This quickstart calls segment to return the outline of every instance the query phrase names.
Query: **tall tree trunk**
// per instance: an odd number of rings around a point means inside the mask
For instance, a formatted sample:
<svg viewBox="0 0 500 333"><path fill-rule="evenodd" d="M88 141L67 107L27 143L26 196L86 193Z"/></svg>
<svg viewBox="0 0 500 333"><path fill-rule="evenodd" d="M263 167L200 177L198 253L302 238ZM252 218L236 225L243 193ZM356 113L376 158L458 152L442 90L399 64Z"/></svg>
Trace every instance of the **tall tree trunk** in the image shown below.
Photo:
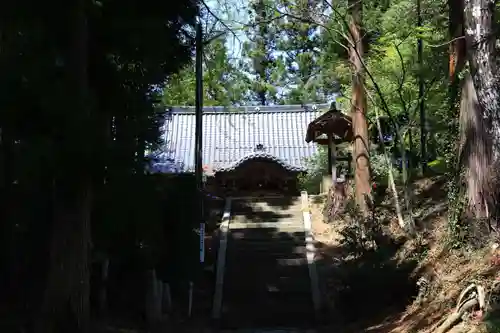
<svg viewBox="0 0 500 333"><path fill-rule="evenodd" d="M468 102L463 99L467 96L472 96L469 92L469 88L464 88L458 74L462 71L466 63L466 43L464 35L464 7L463 0L448 0L449 28L449 37L451 41L449 48L449 83L448 88L449 116L453 119L457 119L457 103L460 90L465 91L465 94L460 94L461 102L460 110L473 110L467 106ZM452 121L449 125L448 133L452 139L456 139L457 129L456 122ZM458 119L468 119L461 115ZM464 124L460 124L460 128L464 128Z"/></svg>
<svg viewBox="0 0 500 333"><path fill-rule="evenodd" d="M463 0L448 0L449 26L449 36L452 42L450 43L449 50L449 72L450 94L450 107L455 109L455 104L458 93L459 80L458 79L458 74L462 69L465 64L466 58L466 52L464 34L464 28L463 24L464 18L464 11Z"/></svg>
<svg viewBox="0 0 500 333"><path fill-rule="evenodd" d="M364 53L361 29L362 23L362 0L349 0L348 4L350 9L351 19L349 26L350 33L349 50L349 57L352 67L353 72L352 79L352 97L351 102L352 106L351 110L354 136L354 147L353 161L355 168L355 192L357 204L366 217L369 212L367 199L371 201L371 194L369 154L369 144L368 129L366 115L366 98L364 88L364 70L362 60Z"/></svg>
<svg viewBox="0 0 500 333"><path fill-rule="evenodd" d="M0 188L2 188L0 196L0 216L2 223L0 230L2 230L2 246L5 246L2 254L7 262L10 262L11 257L9 254L10 252L12 224L10 213L10 211L14 203L12 199L14 197L14 193L12 193L12 185L14 181L13 174L13 163L14 159L13 150L14 143L9 126L10 124L0 127Z"/></svg>
<svg viewBox="0 0 500 333"><path fill-rule="evenodd" d="M88 328L89 314L89 269L90 243L91 239L90 226L91 199L90 158L90 143L85 133L90 127L90 116L88 107L87 50L87 37L86 0L77 0L71 6L73 31L70 49L68 53L69 63L68 83L75 93L71 95L73 103L71 113L65 117L67 127L63 129L63 140L56 141L59 163L54 182L54 219L50 251L50 265L41 314L36 327L37 333L69 332L86 332Z"/></svg>
<svg viewBox="0 0 500 333"><path fill-rule="evenodd" d="M477 98L477 102L484 124L486 135L490 141L484 152L479 152L486 161L481 165L469 165L469 169L475 169L473 175L476 179L469 180L469 200L477 216L491 218L495 217L498 204L498 165L500 149L500 82L495 45L495 31L494 27L495 1L485 0L464 0L464 29L466 33L467 57L470 67L471 75ZM466 130L466 140L481 133Z"/></svg>
<svg viewBox="0 0 500 333"><path fill-rule="evenodd" d="M261 82L261 86L259 87L258 96L261 104L264 105L268 104L267 97L267 87L265 87L269 82L267 74L268 61L267 48L268 48L266 39L267 37L267 23L265 23L266 19L266 10L265 5L263 0L258 0L256 8L257 8L256 14L258 15L259 26L258 24L259 33L257 45L258 50L262 52L258 57L259 63L257 67L257 73Z"/></svg>
<svg viewBox="0 0 500 333"><path fill-rule="evenodd" d="M425 111L424 90L423 63L423 41L420 36L417 41L418 64L419 68L418 79L419 90L418 94L419 102L420 127L421 165L422 171L422 175L425 175L427 172L427 123ZM422 25L421 4L421 0L417 0L417 25L420 29ZM412 174L412 167L411 162L409 164L410 174L410 178ZM410 149L409 160L410 162L412 158L412 149ZM410 145L411 147L411 140ZM411 128L410 131L411 134Z"/></svg>

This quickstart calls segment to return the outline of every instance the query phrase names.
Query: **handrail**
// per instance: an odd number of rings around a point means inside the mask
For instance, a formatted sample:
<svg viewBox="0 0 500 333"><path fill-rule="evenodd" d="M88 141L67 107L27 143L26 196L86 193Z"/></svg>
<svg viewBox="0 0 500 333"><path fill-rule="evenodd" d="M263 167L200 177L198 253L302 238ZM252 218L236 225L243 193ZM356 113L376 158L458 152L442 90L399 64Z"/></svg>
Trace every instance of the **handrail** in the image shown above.
<svg viewBox="0 0 500 333"><path fill-rule="evenodd" d="M212 311L212 318L218 320L216 319L220 319L221 315L223 292L224 277L225 271L226 254L228 238L229 226L231 215L231 205L232 199L227 197L225 204L224 212L221 223L219 227L220 232L219 235L219 246L217 256L217 260L216 277L215 288Z"/></svg>
<svg viewBox="0 0 500 333"><path fill-rule="evenodd" d="M311 292L312 299L315 312L318 317L321 309L321 301L319 287L319 281L315 259L315 253L316 251L314 243L313 236L311 231L312 227L311 219L311 215L309 207L309 202L308 195L307 191L302 191L301 195L303 218L305 234L306 255L308 268L309 272Z"/></svg>

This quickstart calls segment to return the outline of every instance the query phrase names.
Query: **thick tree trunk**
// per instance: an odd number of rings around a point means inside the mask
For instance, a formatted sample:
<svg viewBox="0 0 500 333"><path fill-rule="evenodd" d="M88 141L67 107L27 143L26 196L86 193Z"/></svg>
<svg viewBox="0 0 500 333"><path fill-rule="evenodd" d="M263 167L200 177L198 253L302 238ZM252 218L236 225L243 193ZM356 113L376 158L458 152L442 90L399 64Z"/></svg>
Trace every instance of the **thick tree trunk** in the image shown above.
<svg viewBox="0 0 500 333"><path fill-rule="evenodd" d="M500 128L499 118L500 104L498 88L499 79L496 74L498 65L496 60L495 39L494 25L495 3L489 0L466 0L464 9L465 17L465 27L468 58L470 64L472 77L477 93L479 103L483 110L484 116L490 118L492 122L493 128ZM491 133L495 137L500 138L497 133Z"/></svg>
<svg viewBox="0 0 500 333"><path fill-rule="evenodd" d="M367 200L371 200L371 193L369 155L369 142L368 129L366 115L366 98L364 88L364 70L362 62L362 58L364 54L361 30L362 16L362 0L350 0L349 3L351 18L350 25L349 58L353 69L352 84L352 106L351 110L354 136L354 149L353 160L355 168L355 190L356 200L363 214L367 217L369 210Z"/></svg>
<svg viewBox="0 0 500 333"><path fill-rule="evenodd" d="M50 251L50 267L43 299L42 309L37 328L37 333L45 333L62 332L70 330L74 332L85 332L88 324L89 308L89 272L90 232L90 193L82 193L84 197L75 198L70 201L78 201L77 206L69 206L75 203L62 199L59 195L55 197L56 204L54 208L55 212L53 230Z"/></svg>
<svg viewBox="0 0 500 333"><path fill-rule="evenodd" d="M14 159L13 152L14 141L11 135L11 132L7 125L0 128L0 187L2 190L0 196L0 216L2 223L0 227L1 232L2 248L3 246L0 262L7 267L7 273L0 277L0 282L6 285L12 271L11 268L11 263L13 263L12 244L12 227L11 210L14 204L14 194L12 190L13 188L13 163Z"/></svg>
<svg viewBox="0 0 500 333"><path fill-rule="evenodd" d="M495 1L485 0L464 0L464 12L465 16L464 25L467 49L467 57L470 67L471 75L477 98L477 103L480 110L484 124L486 135L491 141L483 154L488 161L481 166L469 165L469 169L475 169L476 179L472 179L474 186L468 189L470 202L477 216L491 218L496 216L498 196L498 183L497 179L500 148L500 82L495 45L494 20L495 8ZM481 134L471 131L465 135L470 136ZM468 185L471 186L471 180Z"/></svg>
<svg viewBox="0 0 500 333"><path fill-rule="evenodd" d="M482 115L482 111L479 105L477 97L470 74L467 74L462 83L460 110L460 163L464 166L466 174L467 195L472 212L479 217L484 217L485 210L483 193L490 185L490 166L492 162L491 138L488 134L488 124Z"/></svg>
<svg viewBox="0 0 500 333"><path fill-rule="evenodd" d="M90 225L91 203L90 152L88 138L86 134L90 124L90 117L87 100L88 92L87 67L87 39L86 0L78 0L69 8L75 15L71 21L74 25L70 49L68 53L69 65L68 85L75 93L71 95L73 103L68 115L64 115L67 127L62 130L63 140L55 140L59 162L54 185L54 220L50 252L50 265L40 317L35 328L37 333L69 332L87 332L89 317L90 244L91 240Z"/></svg>

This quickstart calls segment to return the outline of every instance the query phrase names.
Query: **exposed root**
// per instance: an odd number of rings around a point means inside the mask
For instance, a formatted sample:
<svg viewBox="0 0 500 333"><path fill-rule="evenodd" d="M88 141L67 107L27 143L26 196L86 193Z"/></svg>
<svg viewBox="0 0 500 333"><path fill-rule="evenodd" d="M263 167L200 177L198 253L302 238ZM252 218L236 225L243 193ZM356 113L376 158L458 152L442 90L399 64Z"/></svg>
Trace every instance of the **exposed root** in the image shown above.
<svg viewBox="0 0 500 333"><path fill-rule="evenodd" d="M475 284L471 284L462 291L459 297L457 302L457 306L454 312L445 319L444 321L434 333L446 333L461 320L465 319L469 313L472 313L478 306L480 311L484 311L486 306L486 302L485 291L484 287Z"/></svg>

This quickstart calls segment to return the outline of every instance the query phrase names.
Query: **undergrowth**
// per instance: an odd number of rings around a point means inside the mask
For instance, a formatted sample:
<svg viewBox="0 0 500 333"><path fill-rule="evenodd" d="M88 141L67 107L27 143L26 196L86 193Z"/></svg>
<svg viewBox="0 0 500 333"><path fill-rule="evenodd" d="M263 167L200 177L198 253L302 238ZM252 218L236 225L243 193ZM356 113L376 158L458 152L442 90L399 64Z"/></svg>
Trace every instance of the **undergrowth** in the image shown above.
<svg viewBox="0 0 500 333"><path fill-rule="evenodd" d="M342 304L335 309L341 318L347 322L366 321L369 316L378 317L400 312L402 328L393 332L419 332L425 328L427 332L449 314L454 307L460 292L471 283L477 283L489 289L499 270L500 262L492 263L490 246L492 238L487 229L485 222L472 219L465 214L466 203L459 182L448 176L449 182L443 182L443 197L428 198L425 191L419 198L415 198L415 207L426 210L441 203L445 205L444 215L426 217L426 220L417 220L417 235L413 238L408 237L396 227L393 209L387 205L388 198L383 192L375 193L371 214L364 218L358 210L351 194L345 200L342 213L337 215L334 220L327 221L337 234L336 255L340 259L331 267L329 288L333 295L333 304ZM482 332L489 333L500 332L500 318L496 311L488 311L483 319ZM422 302L415 302L416 296L422 290L416 285L423 277L426 282L426 296ZM437 189L428 189L431 193Z"/></svg>
<svg viewBox="0 0 500 333"><path fill-rule="evenodd" d="M333 304L342 304L342 306L335 309L344 322L354 322L386 314L396 308L402 309L411 302L416 295L416 283L412 273L424 254L424 249L418 249L419 253L416 252L401 261L397 254L406 241L405 237L394 237L389 230L390 220L390 215L384 212L384 208L380 206L383 197L374 198L371 214L365 217L359 212L352 197L347 199L342 219L334 222L338 236L337 254L340 259L336 263L329 274L334 277L330 284L334 294ZM352 311L353 307L357 311Z"/></svg>

